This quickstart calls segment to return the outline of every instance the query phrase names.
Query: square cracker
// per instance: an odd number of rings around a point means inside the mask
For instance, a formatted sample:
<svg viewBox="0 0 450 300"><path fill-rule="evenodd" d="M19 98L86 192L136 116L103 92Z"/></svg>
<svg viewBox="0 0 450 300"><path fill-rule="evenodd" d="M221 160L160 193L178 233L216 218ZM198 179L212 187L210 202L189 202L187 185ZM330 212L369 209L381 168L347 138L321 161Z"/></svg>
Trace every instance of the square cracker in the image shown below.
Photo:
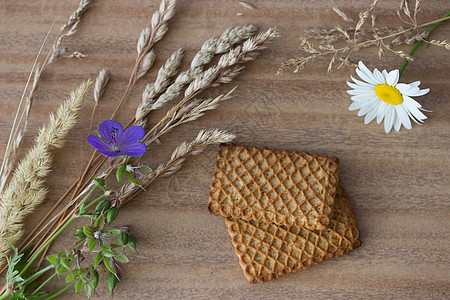
<svg viewBox="0 0 450 300"><path fill-rule="evenodd" d="M289 227L272 223L227 219L225 221L241 266L247 279L251 283L264 282L301 269L305 269L314 264L318 264L328 259L348 253L360 246L359 231L356 226L356 222L343 186L339 185L329 229L317 231L295 226Z"/></svg>
<svg viewBox="0 0 450 300"><path fill-rule="evenodd" d="M235 219L259 221L289 226L305 227L318 230L327 228L330 223L338 179L339 162L337 158L293 151L283 151L227 144L222 146L219 152L210 192L208 208L211 213Z"/></svg>

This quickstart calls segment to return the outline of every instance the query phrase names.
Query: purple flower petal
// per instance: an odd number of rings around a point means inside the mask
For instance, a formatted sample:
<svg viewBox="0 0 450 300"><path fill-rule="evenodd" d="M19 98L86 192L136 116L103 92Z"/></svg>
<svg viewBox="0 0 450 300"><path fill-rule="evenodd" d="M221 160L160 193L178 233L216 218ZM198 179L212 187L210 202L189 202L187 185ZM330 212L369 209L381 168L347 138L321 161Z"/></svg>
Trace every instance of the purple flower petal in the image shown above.
<svg viewBox="0 0 450 300"><path fill-rule="evenodd" d="M128 128L123 132L122 138L119 142L119 145L124 145L124 146L128 144L133 143L141 139L145 136L145 129L139 126L132 126Z"/></svg>
<svg viewBox="0 0 450 300"><path fill-rule="evenodd" d="M112 147L104 141L98 137L97 136L89 135L87 138L88 142L94 147L99 150L100 153L107 156L112 157L116 156L121 155L120 152L118 152L114 151Z"/></svg>
<svg viewBox="0 0 450 300"><path fill-rule="evenodd" d="M120 151L121 149L122 154L129 155L127 156L135 157L143 155L147 150L147 149L146 145L140 142L133 142L135 143L131 143L124 145L122 145Z"/></svg>
<svg viewBox="0 0 450 300"><path fill-rule="evenodd" d="M103 137L106 142L116 142L121 140L123 135L123 128L121 124L115 121L109 120L107 120L102 122L99 126L99 131L101 136Z"/></svg>

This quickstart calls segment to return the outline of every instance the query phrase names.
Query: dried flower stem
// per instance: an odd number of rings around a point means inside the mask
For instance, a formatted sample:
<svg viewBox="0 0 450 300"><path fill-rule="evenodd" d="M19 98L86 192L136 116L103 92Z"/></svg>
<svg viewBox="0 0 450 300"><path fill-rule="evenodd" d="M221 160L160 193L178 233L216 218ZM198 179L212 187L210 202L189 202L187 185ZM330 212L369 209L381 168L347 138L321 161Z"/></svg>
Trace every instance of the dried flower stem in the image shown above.
<svg viewBox="0 0 450 300"><path fill-rule="evenodd" d="M381 36L377 35L375 39L368 40L360 43L353 43L349 45L336 49L332 46L330 50L321 52L317 51L313 52L312 48L309 52L313 54L307 57L302 57L288 60L287 62L283 63L277 72L277 74L281 74L290 68L296 66L294 72L298 72L299 70L303 69L307 62L313 59L323 56L331 54L344 53L349 53L357 50L361 48L377 44L382 42L387 39L396 37L416 29L422 28L433 24L437 22L441 22L450 19L450 17L443 18L428 22L409 28L392 33L385 36ZM407 57L411 58L405 54L400 53L397 51L394 53L403 57ZM345 60L341 63L344 64Z"/></svg>

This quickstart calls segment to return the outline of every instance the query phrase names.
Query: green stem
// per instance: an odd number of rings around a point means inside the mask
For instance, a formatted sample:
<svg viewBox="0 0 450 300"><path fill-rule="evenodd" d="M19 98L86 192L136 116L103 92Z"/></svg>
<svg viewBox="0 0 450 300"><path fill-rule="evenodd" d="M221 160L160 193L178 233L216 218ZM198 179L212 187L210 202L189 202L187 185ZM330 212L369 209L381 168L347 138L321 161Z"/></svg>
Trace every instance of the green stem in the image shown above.
<svg viewBox="0 0 450 300"><path fill-rule="evenodd" d="M77 216L76 215L72 215L60 229L44 244L39 248L39 249L33 256L27 264L22 270L19 275L23 275L25 272L32 264L43 251L49 245L66 229L71 222L77 218ZM94 191L96 187L95 185L86 196L81 203L81 205L91 196Z"/></svg>
<svg viewBox="0 0 450 300"><path fill-rule="evenodd" d="M7 299L5 298L9 296L9 290L7 290L1 295L0 296L0 300Z"/></svg>
<svg viewBox="0 0 450 300"><path fill-rule="evenodd" d="M107 195L103 195L99 197L91 202L91 203L84 207L84 211L85 211L90 207L106 197L107 197Z"/></svg>
<svg viewBox="0 0 450 300"><path fill-rule="evenodd" d="M42 275L49 270L54 268L54 266L52 265L50 265L45 268L38 271L21 283L21 284L25 286L26 285L31 282L37 279Z"/></svg>
<svg viewBox="0 0 450 300"><path fill-rule="evenodd" d="M413 47L409 53L408 52L409 56L412 56L418 48L423 42L425 40L421 39L415 43ZM445 21L446 20L442 20L440 21L439 21L430 26L426 31L429 34L436 29L439 25ZM409 63L408 59L405 59L402 65L399 70L399 76L401 77L402 74L404 70L408 64ZM450 16L450 11L449 11L440 19L442 19L446 18Z"/></svg>
<svg viewBox="0 0 450 300"><path fill-rule="evenodd" d="M57 273L55 273L52 275L37 288L31 295L34 295L36 293L42 288L55 277L57 276Z"/></svg>
<svg viewBox="0 0 450 300"><path fill-rule="evenodd" d="M72 283L55 293L45 299L48 300L49 300L54 298L58 296L66 291L70 288L76 283L74 282L72 282Z"/></svg>

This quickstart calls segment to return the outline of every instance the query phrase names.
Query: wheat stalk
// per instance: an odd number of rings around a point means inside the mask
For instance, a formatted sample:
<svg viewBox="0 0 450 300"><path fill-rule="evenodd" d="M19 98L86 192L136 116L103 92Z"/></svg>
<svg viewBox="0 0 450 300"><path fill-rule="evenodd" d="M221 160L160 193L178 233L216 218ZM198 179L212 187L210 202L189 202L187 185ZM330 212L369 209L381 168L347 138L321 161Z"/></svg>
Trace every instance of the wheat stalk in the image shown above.
<svg viewBox="0 0 450 300"><path fill-rule="evenodd" d="M70 16L67 22L61 26L59 35L56 41L53 46L52 54L49 60L49 64L55 60L67 51L62 47L62 43L65 38L71 36L76 33L79 25L81 21L83 14L87 11L88 7L92 0L81 0L78 7ZM81 58L83 55L76 54L75 57Z"/></svg>
<svg viewBox="0 0 450 300"><path fill-rule="evenodd" d="M36 139L35 145L33 147L19 164L13 175L9 184L5 190L0 196L0 266L4 265L4 258L7 254L10 248L8 242L15 244L23 234L22 223L25 217L33 211L44 199L46 195L46 189L44 186L45 179L50 170L52 158L49 150L62 147L64 139L69 131L76 123L77 114L83 102L83 98L89 87L92 82L88 81L81 85L78 89L71 93L69 97L59 108L55 116L51 114L49 124L41 129Z"/></svg>
<svg viewBox="0 0 450 300"><path fill-rule="evenodd" d="M159 10L155 11L151 20L151 28L149 27L145 28L140 34L137 45L137 58L129 79L129 82L121 100L112 114L110 119L113 119L126 99L129 93L139 78L143 76L139 76L145 68L151 58L149 54L154 44L162 39L168 30L168 21L173 17L175 10L176 0L162 0L160 4ZM147 56L147 62L145 59Z"/></svg>
<svg viewBox="0 0 450 300"><path fill-rule="evenodd" d="M105 69L102 69L99 73L96 79L94 89L94 96L95 106L97 106L99 102L99 100L103 94L107 84L109 82L110 76L109 71Z"/></svg>
<svg viewBox="0 0 450 300"><path fill-rule="evenodd" d="M142 100L136 111L135 120L136 125L144 127L146 123L145 118L150 111L154 109L153 106L156 100L156 96L157 96L163 92L169 84L170 78L176 74L181 63L184 53L182 49L178 49L169 57L164 65L160 69L156 78L154 82L147 85L142 95Z"/></svg>
<svg viewBox="0 0 450 300"><path fill-rule="evenodd" d="M194 79L185 90L184 98L176 105L171 108L166 114L152 129L148 131L143 141L148 146L151 142L155 140L154 136L161 136L157 133L167 125L168 120L171 120L181 107L182 107L194 98L198 94L204 90L222 83L228 83L243 70L242 64L255 58L258 53L257 51L265 48L264 43L268 42L279 35L275 28L269 28L268 30L246 40L242 45L237 47L222 55L217 64L203 72Z"/></svg>
<svg viewBox="0 0 450 300"><path fill-rule="evenodd" d="M191 82L203 72L202 68L205 64L209 63L214 55L220 54L229 51L232 46L245 40L254 35L257 28L252 24L248 24L226 29L220 37L207 40L202 46L198 53L194 57L191 63L191 68L180 73L172 84L156 99L147 91L153 91L152 85L148 85L146 91L144 91L143 98L142 107L138 108L135 125L144 125L147 123L143 119L147 116L149 112L161 108L169 102L179 96L183 87ZM151 101L147 100L144 105L144 98L149 99L151 95Z"/></svg>

